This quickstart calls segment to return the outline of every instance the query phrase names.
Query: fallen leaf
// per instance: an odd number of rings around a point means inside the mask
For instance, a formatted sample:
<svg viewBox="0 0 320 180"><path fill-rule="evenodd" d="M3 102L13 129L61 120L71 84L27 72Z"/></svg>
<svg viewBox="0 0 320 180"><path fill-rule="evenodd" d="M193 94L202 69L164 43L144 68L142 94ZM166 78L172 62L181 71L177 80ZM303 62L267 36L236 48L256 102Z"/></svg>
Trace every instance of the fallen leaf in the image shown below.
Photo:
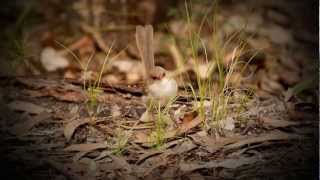
<svg viewBox="0 0 320 180"><path fill-rule="evenodd" d="M88 123L92 120L89 118L81 118L83 119L79 119L73 120L67 124L66 125L64 128L64 136L66 137L67 141L69 141L74 133L74 131L80 126Z"/></svg>
<svg viewBox="0 0 320 180"><path fill-rule="evenodd" d="M50 89L44 89L44 91L46 91L48 96L50 96L54 97L59 100L63 101L72 102L81 102L85 101L86 97L85 96L81 91L77 91L65 89L64 90Z"/></svg>
<svg viewBox="0 0 320 180"><path fill-rule="evenodd" d="M275 128L281 128L291 126L295 126L300 124L300 123L292 121L283 120L270 118L264 117L259 118L263 121L264 125Z"/></svg>
<svg viewBox="0 0 320 180"><path fill-rule="evenodd" d="M64 151L74 151L89 152L99 149L107 148L108 146L107 144L103 142L104 143L97 143L81 144L74 144L69 146L65 148L64 147Z"/></svg>
<svg viewBox="0 0 320 180"><path fill-rule="evenodd" d="M201 145L206 150L210 153L214 153L221 149L223 149L223 147L229 144L231 144L239 141L245 137L240 136L236 136L225 138L222 137L218 139L216 139L207 135L199 135L199 133L197 133L190 135L190 136L196 144Z"/></svg>
<svg viewBox="0 0 320 180"><path fill-rule="evenodd" d="M149 143L151 142L149 136L148 136L146 131L138 131L134 133L134 142L137 143Z"/></svg>
<svg viewBox="0 0 320 180"><path fill-rule="evenodd" d="M201 116L198 116L194 118L194 119L186 121L183 121L181 125L179 127L176 132L176 135L180 135L187 132L189 130L195 127L201 123L202 121L200 117Z"/></svg>
<svg viewBox="0 0 320 180"><path fill-rule="evenodd" d="M112 151L102 151L99 156L95 158L96 161L100 160L112 154Z"/></svg>
<svg viewBox="0 0 320 180"><path fill-rule="evenodd" d="M29 102L23 101L14 101L9 104L8 105L10 109L17 111L22 111L32 114L39 114L43 112L48 112L49 110L40 106Z"/></svg>
<svg viewBox="0 0 320 180"><path fill-rule="evenodd" d="M180 155L184 153L188 152L196 148L198 146L196 145L189 139L185 141L184 140L182 144L178 145L170 151L172 151L173 152L169 154L180 154Z"/></svg>
<svg viewBox="0 0 320 180"><path fill-rule="evenodd" d="M44 68L49 72L56 71L57 69L61 69L65 68L69 66L69 61L63 56L61 54L51 47L45 47L42 51L41 53L40 60Z"/></svg>
<svg viewBox="0 0 320 180"><path fill-rule="evenodd" d="M139 159L136 164L140 164L146 160L147 159L153 156L155 156L163 153L163 151L159 150L151 150L139 156Z"/></svg>
<svg viewBox="0 0 320 180"><path fill-rule="evenodd" d="M87 35L85 36L84 36L79 39L73 43L74 44L69 45L68 49L70 50L85 49L91 49L92 47L93 45L94 47L94 43L92 39L92 38Z"/></svg>
<svg viewBox="0 0 320 180"><path fill-rule="evenodd" d="M168 155L166 154L161 154L161 155L151 158L148 159L143 163L139 166L141 168L139 172L137 172L143 176L141 177L144 177L152 173L153 170L162 166L166 166L168 162Z"/></svg>
<svg viewBox="0 0 320 180"><path fill-rule="evenodd" d="M228 149L232 149L239 148L245 145L260 143L267 141L277 141L281 140L300 139L304 139L305 137L300 135L287 133L279 131L272 131L272 132L265 134L260 135L256 137L248 137L237 142L226 146L223 148Z"/></svg>
<svg viewBox="0 0 320 180"><path fill-rule="evenodd" d="M255 163L258 159L255 157L241 157L237 159L226 159L222 161L218 162L214 161L197 163L182 162L179 166L181 171L186 172L191 172L200 169L208 169L220 167L231 169L234 169L240 167L244 165L251 164Z"/></svg>
<svg viewBox="0 0 320 180"><path fill-rule="evenodd" d="M19 136L25 135L28 131L41 122L51 117L49 113L45 112L44 112L34 117L29 117L28 119L21 123L16 124L11 128L11 132Z"/></svg>
<svg viewBox="0 0 320 180"><path fill-rule="evenodd" d="M183 148L187 148L182 150L180 145L178 146L182 141L182 143L186 140L182 139L176 139L178 140L171 141L167 143L163 146L163 149L159 150L153 150L153 149L146 151L148 152L143 152L142 155L139 156L139 159L136 164L140 164L146 160L147 159L154 156L164 153L167 155L174 154L179 154L179 152L184 152L189 151L194 148L192 146L195 144L188 143L187 145L183 145ZM173 150L165 151L167 150L173 146L175 146L177 147ZM149 145L152 146L152 144Z"/></svg>
<svg viewBox="0 0 320 180"><path fill-rule="evenodd" d="M125 157L113 156L115 155L110 155L110 156L115 164L117 164L120 168L121 166L123 170L124 168L128 173L132 172L132 170L131 165L123 158Z"/></svg>
<svg viewBox="0 0 320 180"><path fill-rule="evenodd" d="M78 161L84 156L90 152L85 151L81 151L77 153L72 157L74 158L72 158L74 162L77 161Z"/></svg>

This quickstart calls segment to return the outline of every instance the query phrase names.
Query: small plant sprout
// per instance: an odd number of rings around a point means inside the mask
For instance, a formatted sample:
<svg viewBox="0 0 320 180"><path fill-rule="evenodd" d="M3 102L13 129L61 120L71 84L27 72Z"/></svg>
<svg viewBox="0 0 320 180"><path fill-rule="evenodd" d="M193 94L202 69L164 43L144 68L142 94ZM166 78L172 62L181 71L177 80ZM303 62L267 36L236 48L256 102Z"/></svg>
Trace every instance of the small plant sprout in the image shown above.
<svg viewBox="0 0 320 180"><path fill-rule="evenodd" d="M101 87L100 89L102 75L109 59L112 48L114 44L114 42L112 42L111 46L106 53L102 66L100 70L98 78L93 82L92 81L90 75L90 73L88 73L88 68L94 56L94 54L91 55L88 60L85 66L83 65L81 61L77 56L77 55L73 53L70 49L66 47L62 44L56 41L56 43L63 47L67 52L71 54L78 63L79 64L82 71L83 87L88 98L86 103L89 112L93 112L92 110L96 109L97 107L99 94L103 93L102 92Z"/></svg>
<svg viewBox="0 0 320 180"><path fill-rule="evenodd" d="M206 44L201 39L200 34L202 27L207 20L207 13L201 22L198 32L189 31L189 45L191 46L193 65L194 63L194 71L196 75L196 81L197 89L191 84L189 84L189 89L191 89L191 93L196 101L195 109L197 110L200 118L201 118L203 127L207 130L216 130L220 131L224 123L220 122L230 117L231 113L229 106L231 99L237 101L239 103L244 103L248 98L241 96L241 99L235 99L234 92L239 91L231 86L231 78L235 72L239 72L242 74L254 56L245 62L240 62L240 56L244 51L246 45L240 36L242 31L234 33L223 42L222 41L217 30L218 25L215 14L213 14L212 27L212 31L211 46L210 46L212 54L209 61ZM228 63L228 68L224 67L224 60L227 54L227 48L232 44L230 43L235 41L236 45L231 54L231 59ZM206 69L201 67L200 58L198 54L198 49L203 48ZM192 24L190 10L187 3L185 3L187 19L188 25ZM217 13L217 4L215 3L213 12ZM237 113L240 114L240 110L243 109L243 105L238 109ZM215 71L218 74L216 79L214 75ZM203 78L203 74L205 74L205 78ZM243 63L243 66L239 66Z"/></svg>
<svg viewBox="0 0 320 180"><path fill-rule="evenodd" d="M156 111L155 126L154 131L151 132L150 136L149 136L153 146L154 147L157 149L161 149L163 146L165 142L166 138L167 127L168 127L170 119L169 112L171 105L176 101L177 97L172 97L169 102L163 107L160 102L156 103L152 103L152 105L148 108L150 108Z"/></svg>
<svg viewBox="0 0 320 180"><path fill-rule="evenodd" d="M125 150L129 139L130 137L130 132L125 131L119 127L115 131L115 135L113 139L113 144L111 145L112 151L113 153L117 155L121 155Z"/></svg>

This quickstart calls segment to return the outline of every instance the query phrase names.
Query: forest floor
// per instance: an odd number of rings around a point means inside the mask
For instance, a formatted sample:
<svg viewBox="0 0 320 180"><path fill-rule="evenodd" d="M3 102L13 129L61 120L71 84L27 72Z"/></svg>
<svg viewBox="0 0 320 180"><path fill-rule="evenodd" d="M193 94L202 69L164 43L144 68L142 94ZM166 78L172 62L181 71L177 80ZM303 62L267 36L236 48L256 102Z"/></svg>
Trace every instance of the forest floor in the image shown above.
<svg viewBox="0 0 320 180"><path fill-rule="evenodd" d="M79 61L88 60L92 51L96 52L93 62L85 72L80 71L76 61L63 66L63 69L43 75L42 70L50 71L50 65L36 58L18 68L18 76L0 76L1 107L1 163L3 167L3 176L27 179L177 179L315 179L318 151L314 151L317 144L318 124L318 98L314 75L318 70L315 62L317 51L317 41L306 26L303 17L295 14L299 8L304 12L298 1L289 5L273 1L256 4L252 12L246 12L251 0L245 3L221 4L217 21L221 24L219 31L225 34L240 32L245 34L246 48L253 50L238 54L241 60L247 60L248 70L243 74L237 71L232 75L231 82L233 88L239 90L231 93L224 91L220 94L228 100L218 104L219 108L212 111L212 102L222 97L193 95L190 89L186 88L186 73L191 85L198 91L197 77L201 76L204 80L211 75L195 73L192 64L184 63L180 60L191 55L183 40L188 30L187 22L178 18L172 18L168 23L168 30L163 30L160 25L155 28L155 44L156 64L164 67L172 72L180 66L189 69L178 73L179 94L176 100L171 103L166 112L162 108L157 112L153 111L150 118L141 118L146 110L144 98L145 93L141 80L141 64L134 43L134 32L131 26L97 31L86 25L80 26L83 32L67 40L59 41L80 56ZM89 75L97 78L105 56L103 52L97 53L96 49L107 49L114 45L110 37L118 40L127 38L126 43L117 41L114 46L115 52L110 56L115 57L105 69L99 86L84 87L83 76ZM41 27L30 34L41 33L43 38L32 46L45 46L36 49L40 51L52 43L52 38L64 39L63 33ZM215 56L215 48L210 47L210 28L204 25L202 38L209 49L198 49L203 69L207 70L211 63L206 61L205 56ZM230 69L230 60L239 46L235 42L225 49L222 65L225 70ZM171 36L176 37L174 45L168 47L164 45ZM222 116L216 124L209 118ZM196 13L206 5L194 6ZM205 118L201 117L201 107L204 108ZM212 70L212 74L219 74L217 68ZM176 8L184 9L184 3ZM63 51L67 50L58 46Z"/></svg>

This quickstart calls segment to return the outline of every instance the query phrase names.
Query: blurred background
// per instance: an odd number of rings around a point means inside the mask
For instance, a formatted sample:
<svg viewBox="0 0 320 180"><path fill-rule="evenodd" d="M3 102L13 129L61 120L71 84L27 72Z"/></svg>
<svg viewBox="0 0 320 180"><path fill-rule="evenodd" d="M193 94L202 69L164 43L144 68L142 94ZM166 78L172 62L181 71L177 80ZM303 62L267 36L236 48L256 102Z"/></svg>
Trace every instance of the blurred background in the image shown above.
<svg viewBox="0 0 320 180"><path fill-rule="evenodd" d="M235 55L246 65L245 71L235 70L229 82L235 87L242 86L253 89L262 97L283 93L299 84L306 93L308 101L314 101L317 78L315 75L318 71L318 38L317 13L318 3L312 0L304 1L294 0L290 1L280 0L246 0L242 1L226 0L222 1L200 0L185 1L153 0L51 0L41 1L33 0L21 1L3 1L0 10L2 31L1 36L0 59L1 75L22 76L38 75L59 78L66 78L79 79L86 77L94 79L103 70L103 76L102 80L111 84L139 84L143 78L141 61L135 43L134 34L136 25L152 24L155 30L154 41L156 64L165 67L178 81L180 86L187 82L193 82L196 78L195 71L202 80L210 78L219 81L217 64L227 73ZM101 67L107 55L110 50L107 66L102 70ZM191 34L195 34L197 39L194 47L191 47L194 36ZM85 64L89 64L88 69L84 70Z"/></svg>
<svg viewBox="0 0 320 180"><path fill-rule="evenodd" d="M318 1L312 0L130 0L15 0L1 1L0 12L1 39L0 48L0 77L2 84L0 90L0 128L3 160L4 174L26 176L20 179L35 179L34 176L53 179L54 175L61 171L66 177L57 176L57 179L70 179L68 174L75 175L89 175L93 177L109 177L105 170L111 168L115 179L119 173L119 179L133 178L125 173L121 177L116 166L124 167L127 172L143 169L150 173L150 179L164 178L165 172L173 177L180 176L180 162L184 162L188 168L190 160L199 161L200 173L192 179L202 179L214 177L224 177L242 179L253 177L276 179L300 179L296 177L311 177L318 170L316 166L318 154L314 147L318 141L315 135L319 108L318 91L319 52L318 45ZM170 124L187 131L193 129L190 134L183 135L185 140L169 146L167 151L154 154L154 149L138 146L136 142L128 141L129 146L119 164L104 158L113 148L103 148L89 153L85 150L70 153L65 151L68 147L82 143L103 143L108 142L117 144L124 137L125 141L119 152L126 148L128 138L119 132L134 133L135 139L148 138L150 127L143 124L141 129L132 131L145 109L140 86L143 86L143 68L135 39L136 25L153 24L154 32L154 41L155 63L169 71L169 75L176 79L179 86L180 99L173 109L178 121ZM222 122L231 124L231 132L223 133L216 131L221 126L212 126L210 134L201 128L198 116L193 113L196 106L201 117L201 107L203 116L211 116L208 122ZM257 162L239 169L224 173L220 167L203 168L203 163L229 164L236 167L242 163L241 157L259 157ZM100 82L85 88L84 81L97 81L116 87L126 87L129 91L99 91ZM237 151L220 148L243 143ZM71 83L83 86L88 98L77 88L70 86ZM49 168L45 160L55 157L60 164L51 163ZM194 90L200 95L196 97L199 101L188 102L190 96L195 95ZM23 136L10 136L17 129L22 129ZM81 158L88 160L82 168L76 166ZM29 76L16 81L9 81L17 76ZM171 154L171 147L180 148L175 153ZM54 79L59 81L39 81L43 78ZM300 135L307 135L309 139L300 139ZM92 166L92 162L98 164L98 170ZM232 135L240 135L245 142ZM234 89L242 93L232 94ZM207 100L210 108L204 107ZM90 102L96 106L90 109ZM136 91L140 95L132 96ZM206 115L205 108L210 109ZM89 179L84 176L78 179ZM165 164L158 163L165 160Z"/></svg>

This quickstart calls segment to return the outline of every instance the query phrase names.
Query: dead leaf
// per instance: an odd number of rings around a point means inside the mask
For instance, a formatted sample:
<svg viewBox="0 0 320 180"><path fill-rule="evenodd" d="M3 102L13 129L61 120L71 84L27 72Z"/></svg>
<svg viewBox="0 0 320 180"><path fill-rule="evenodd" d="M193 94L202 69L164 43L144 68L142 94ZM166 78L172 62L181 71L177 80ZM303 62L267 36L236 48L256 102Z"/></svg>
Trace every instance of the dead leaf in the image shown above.
<svg viewBox="0 0 320 180"><path fill-rule="evenodd" d="M76 50L78 49L80 54L82 54L82 55L86 53L87 52L93 52L94 48L94 43L92 38L87 35L86 35L82 37L72 44L68 46L68 49L72 51ZM64 54L68 53L70 53L66 50ZM81 55L80 57L82 57Z"/></svg>
<svg viewBox="0 0 320 180"><path fill-rule="evenodd" d="M150 139L148 135L147 136L147 131L138 131L134 133L134 142L137 143L149 143L150 141Z"/></svg>
<svg viewBox="0 0 320 180"><path fill-rule="evenodd" d="M258 159L255 157L241 157L238 159L226 159L222 161L218 162L215 161L198 163L193 163L181 162L179 166L181 171L186 172L191 172L200 169L208 169L220 167L231 169L234 169L240 167L244 165L251 164L255 163Z"/></svg>
<svg viewBox="0 0 320 180"><path fill-rule="evenodd" d="M52 89L48 89L47 91L47 95L54 97L62 101L73 102L81 102L85 101L86 97L84 95L81 91L67 90L68 89L62 90Z"/></svg>
<svg viewBox="0 0 320 180"><path fill-rule="evenodd" d="M112 154L112 151L102 151L99 156L95 158L96 161L100 160Z"/></svg>
<svg viewBox="0 0 320 180"><path fill-rule="evenodd" d="M83 119L79 119L73 120L67 124L64 128L64 135L66 138L68 142L71 138L74 132L79 126L89 123L91 120L91 118L81 118Z"/></svg>
<svg viewBox="0 0 320 180"><path fill-rule="evenodd" d="M140 164L150 157L158 155L163 153L163 151L159 150L151 150L149 151L148 151L139 156L139 159L136 164Z"/></svg>
<svg viewBox="0 0 320 180"><path fill-rule="evenodd" d="M32 114L39 114L43 112L49 112L49 110L40 106L34 104L29 102L23 101L14 101L9 104L8 105L10 109L17 111L22 111Z"/></svg>
<svg viewBox="0 0 320 180"><path fill-rule="evenodd" d="M168 162L167 154L161 154L161 155L151 158L148 159L138 167L142 167L141 168L139 172L142 176L143 177L147 176L147 175L151 174L151 172L157 168L161 167L162 166L166 166Z"/></svg>
<svg viewBox="0 0 320 180"><path fill-rule="evenodd" d="M29 117L28 119L21 123L16 124L11 128L11 132L19 136L25 135L28 131L41 122L49 118L50 118L50 114L46 112L44 112L34 117Z"/></svg>
<svg viewBox="0 0 320 180"><path fill-rule="evenodd" d="M256 137L247 137L247 138L232 144L228 145L223 148L228 149L232 149L239 148L245 145L260 143L267 141L276 141L283 140L298 139L302 139L306 138L300 135L292 134L291 134L279 131L272 131L272 132L265 134L260 135Z"/></svg>
<svg viewBox="0 0 320 180"><path fill-rule="evenodd" d="M167 153L173 155L179 154L180 155L184 153L188 152L196 148L197 146L198 148L198 146L194 144L191 140L188 139L182 142L184 143L180 144L179 144L175 147L169 152Z"/></svg>
<svg viewBox="0 0 320 180"><path fill-rule="evenodd" d="M108 146L107 144L103 142L104 143L97 143L81 144L74 144L69 146L65 148L64 147L64 151L74 151L89 152L99 149L107 148Z"/></svg>
<svg viewBox="0 0 320 180"><path fill-rule="evenodd" d="M42 50L40 60L44 68L49 72L56 71L57 69L61 69L65 68L69 66L69 61L63 56L61 54L51 47L46 47Z"/></svg>
<svg viewBox="0 0 320 180"><path fill-rule="evenodd" d="M74 161L79 161L82 157L89 153L90 152L85 151L81 151L77 153L73 156L73 161L76 162Z"/></svg>
<svg viewBox="0 0 320 180"><path fill-rule="evenodd" d="M177 130L176 135L180 135L187 132L189 130L195 127L201 123L202 121L200 117L201 116L198 116L196 117L190 121L184 120Z"/></svg>
<svg viewBox="0 0 320 180"><path fill-rule="evenodd" d="M116 164L120 167L121 167L127 171L128 173L132 172L132 170L131 165L123 158L125 157L113 156L115 155L110 155L110 156L115 164Z"/></svg>
<svg viewBox="0 0 320 180"><path fill-rule="evenodd" d="M259 118L263 121L264 125L275 128L281 128L291 126L295 126L301 124L293 121L288 121L284 120L276 119L265 117L264 117Z"/></svg>
<svg viewBox="0 0 320 180"><path fill-rule="evenodd" d="M236 136L225 138L222 137L218 139L216 139L207 135L200 135L199 133L195 133L195 134L189 136L195 141L195 143L200 145L206 149L209 153L214 153L221 149L223 149L223 147L229 144L231 144L239 141L245 137L240 136Z"/></svg>

